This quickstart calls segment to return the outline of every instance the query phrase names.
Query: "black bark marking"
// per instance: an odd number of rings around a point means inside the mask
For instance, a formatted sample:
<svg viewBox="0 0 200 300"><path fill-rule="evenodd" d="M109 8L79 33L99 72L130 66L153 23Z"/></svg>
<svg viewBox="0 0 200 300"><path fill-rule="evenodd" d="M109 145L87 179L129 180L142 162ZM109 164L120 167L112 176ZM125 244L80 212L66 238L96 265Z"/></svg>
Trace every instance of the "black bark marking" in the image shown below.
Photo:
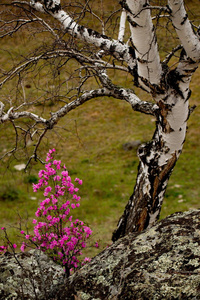
<svg viewBox="0 0 200 300"><path fill-rule="evenodd" d="M160 111L160 124L164 133L169 133L174 131L171 127L167 119L168 112L172 111L171 110L171 106L167 104L166 105L163 101L159 101L158 104Z"/></svg>
<svg viewBox="0 0 200 300"><path fill-rule="evenodd" d="M135 66L131 71L132 74L134 78L134 84L137 88L139 86L139 82L138 69L136 64Z"/></svg>
<svg viewBox="0 0 200 300"><path fill-rule="evenodd" d="M141 26L130 18L130 16L127 16L127 20L131 25L132 27L136 28L137 27L141 27Z"/></svg>
<svg viewBox="0 0 200 300"><path fill-rule="evenodd" d="M137 58L138 62L140 62L142 64L148 63L148 60L140 59L139 57Z"/></svg>
<svg viewBox="0 0 200 300"><path fill-rule="evenodd" d="M50 0L44 0L44 4L45 8L53 13L57 12L56 13L61 9L61 5L59 4L55 4L52 0L48 1Z"/></svg>
<svg viewBox="0 0 200 300"><path fill-rule="evenodd" d="M191 90L189 90L187 96L185 100L185 103L188 99L189 101L189 97L190 98L192 93Z"/></svg>
<svg viewBox="0 0 200 300"><path fill-rule="evenodd" d="M80 34L83 34L85 30L85 27L81 25L78 25L77 30Z"/></svg>
<svg viewBox="0 0 200 300"><path fill-rule="evenodd" d="M186 21L188 19L188 15L186 13L185 17L184 17L182 22L181 23L182 26Z"/></svg>
<svg viewBox="0 0 200 300"><path fill-rule="evenodd" d="M129 53L132 57L134 60L135 56L135 51L133 47L129 47Z"/></svg>
<svg viewBox="0 0 200 300"><path fill-rule="evenodd" d="M180 91L179 82L183 80L181 79L185 76L179 74L176 70L175 68L175 70L171 70L168 74L167 79L167 84L169 88L173 88L176 93L181 96L182 99L184 99L184 96L181 90Z"/></svg>
<svg viewBox="0 0 200 300"><path fill-rule="evenodd" d="M115 52L116 46L117 45L111 45L110 47L110 51L111 53Z"/></svg>
<svg viewBox="0 0 200 300"><path fill-rule="evenodd" d="M106 42L102 42L100 46L101 49L104 49L106 45Z"/></svg>
<svg viewBox="0 0 200 300"><path fill-rule="evenodd" d="M123 0L119 1L119 3L122 7L123 8L127 11L132 14L132 12L126 2L126 0Z"/></svg>
<svg viewBox="0 0 200 300"><path fill-rule="evenodd" d="M151 191L152 198L151 213L153 213L157 211L158 206L159 202L158 196L163 189L163 183L165 183L167 179L168 180L173 169L176 163L177 159L177 157L175 153L174 153L171 158L159 173L160 174L154 177L156 178L152 178Z"/></svg>
<svg viewBox="0 0 200 300"><path fill-rule="evenodd" d="M171 8L168 6L170 5L166 5L166 7L168 11L169 14L173 13L172 12Z"/></svg>
<svg viewBox="0 0 200 300"><path fill-rule="evenodd" d="M91 36L93 31L93 30L89 28L87 29L88 31L89 36Z"/></svg>

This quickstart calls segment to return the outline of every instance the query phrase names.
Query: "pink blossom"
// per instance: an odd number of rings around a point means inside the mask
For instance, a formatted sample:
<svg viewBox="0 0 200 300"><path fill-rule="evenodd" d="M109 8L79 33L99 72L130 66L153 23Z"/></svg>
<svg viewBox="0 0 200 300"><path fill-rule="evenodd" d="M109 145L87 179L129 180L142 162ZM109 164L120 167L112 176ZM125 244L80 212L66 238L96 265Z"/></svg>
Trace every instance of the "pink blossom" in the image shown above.
<svg viewBox="0 0 200 300"><path fill-rule="evenodd" d="M82 248L85 248L86 247L86 243L84 242L81 243Z"/></svg>
<svg viewBox="0 0 200 300"><path fill-rule="evenodd" d="M61 179L62 178L58 175L54 176L53 180L56 181L60 181Z"/></svg>
<svg viewBox="0 0 200 300"><path fill-rule="evenodd" d="M75 193L73 196L73 200L74 198L77 202L78 201L82 198L81 197L76 195Z"/></svg>
<svg viewBox="0 0 200 300"><path fill-rule="evenodd" d="M48 221L52 220L52 216L50 215L49 215L46 217Z"/></svg>
<svg viewBox="0 0 200 300"><path fill-rule="evenodd" d="M63 171L62 170L61 175L67 177L68 175L68 171Z"/></svg>
<svg viewBox="0 0 200 300"><path fill-rule="evenodd" d="M51 192L52 188L49 186L45 188L44 192L44 196L48 196L48 193Z"/></svg>
<svg viewBox="0 0 200 300"><path fill-rule="evenodd" d="M86 236L88 236L92 234L92 230L88 227L86 226L84 226L84 230L86 234Z"/></svg>
<svg viewBox="0 0 200 300"><path fill-rule="evenodd" d="M91 258L87 257L85 257L84 260L84 262L90 262L91 260Z"/></svg>
<svg viewBox="0 0 200 300"><path fill-rule="evenodd" d="M20 248L22 252L24 252L26 247L26 244L23 242Z"/></svg>
<svg viewBox="0 0 200 300"><path fill-rule="evenodd" d="M8 246L0 246L0 254L1 252L4 253L7 251Z"/></svg>
<svg viewBox="0 0 200 300"><path fill-rule="evenodd" d="M83 181L78 178L75 178L75 182L76 180L81 186L83 182Z"/></svg>
<svg viewBox="0 0 200 300"><path fill-rule="evenodd" d="M73 223L71 212L75 208L80 206L80 197L76 194L80 189L74 186L65 165L62 165L60 160L54 159L54 155L55 149L51 149L47 154L45 170L40 170L38 174L39 178L40 178L38 184L34 184L32 189L36 192L40 189L44 190L44 196L50 198L45 198L40 204L35 214L37 218L33 220L34 228L32 237L26 233L25 237L27 242L34 241L38 249L41 249L53 258L54 260L68 269L77 268L80 262L79 261L78 256L82 255L81 249L86 247L86 241L93 231L88 226L84 226L84 223L77 218ZM76 177L75 182L82 186L82 180ZM24 251L27 245L26 243L22 243L21 247L21 251Z"/></svg>
<svg viewBox="0 0 200 300"><path fill-rule="evenodd" d="M99 248L99 246L98 241L97 243L96 241L94 246L97 248Z"/></svg>
<svg viewBox="0 0 200 300"><path fill-rule="evenodd" d="M52 204L56 204L58 201L56 198L52 198Z"/></svg>

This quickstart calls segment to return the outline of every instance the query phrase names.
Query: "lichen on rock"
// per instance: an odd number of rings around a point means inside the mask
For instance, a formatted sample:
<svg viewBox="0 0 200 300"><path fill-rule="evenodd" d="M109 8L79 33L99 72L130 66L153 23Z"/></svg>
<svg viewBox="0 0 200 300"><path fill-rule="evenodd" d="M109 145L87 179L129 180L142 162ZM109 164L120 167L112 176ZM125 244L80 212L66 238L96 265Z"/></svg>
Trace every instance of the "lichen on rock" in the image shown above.
<svg viewBox="0 0 200 300"><path fill-rule="evenodd" d="M126 300L142 300L146 299L151 300L173 300L177 299L182 300L200 300L200 210L192 210L187 212L174 214L159 222L151 228L140 233L132 233L122 238L107 248L69 278L64 278L64 273L61 267L54 264L46 255L34 251L22 254L18 254L15 258L9 255L0 258L0 299L8 300L21 299L84 300L109 300L113 299ZM17 264L16 257L21 262Z"/></svg>
<svg viewBox="0 0 200 300"><path fill-rule="evenodd" d="M36 299L45 299L46 295L51 292L52 286L58 284L64 276L64 272L62 267L56 264L45 255L45 254L38 250L30 250L29 252L21 253L17 253L14 255L10 253L0 256L0 299L5 300L25 299L29 300Z"/></svg>
<svg viewBox="0 0 200 300"><path fill-rule="evenodd" d="M87 300L102 299L109 300L114 299L127 300L150 299L148 300L175 299L191 299L196 300L200 299L200 210L194 210L183 213L177 213L159 222L151 228L141 233L134 233L126 236L113 244L97 256L87 265L67 280L64 286L59 288L57 292L53 295L53 299L61 300L64 299L72 300L77 299L85 299L80 295L87 295Z"/></svg>

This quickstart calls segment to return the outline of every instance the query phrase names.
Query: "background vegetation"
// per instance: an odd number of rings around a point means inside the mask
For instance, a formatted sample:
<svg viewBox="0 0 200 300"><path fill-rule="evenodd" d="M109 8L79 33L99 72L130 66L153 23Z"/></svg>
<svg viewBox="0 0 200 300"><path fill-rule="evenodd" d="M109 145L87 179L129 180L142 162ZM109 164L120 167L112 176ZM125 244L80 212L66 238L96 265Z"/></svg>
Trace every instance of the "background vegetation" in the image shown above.
<svg viewBox="0 0 200 300"><path fill-rule="evenodd" d="M57 158L62 160L66 165L72 177L78 177L84 180L80 192L82 199L81 207L76 212L78 217L88 223L94 232L94 240L101 240L101 248L110 243L112 234L128 200L132 193L137 172L138 160L135 149L126 152L123 148L123 144L130 141L139 140L143 142L149 141L153 134L155 126L155 119L132 111L128 104L109 98L103 98L90 101L74 111L60 121L57 128L49 132L40 149L40 156L44 159L49 148L56 148ZM22 170L18 171L14 166L27 162L29 154L35 145L30 139L27 143L27 150L22 149L15 155L7 156L0 161L0 226L10 227L10 234L13 238L15 234L13 227L18 226L19 221L31 228L31 222L39 201L43 198L42 194L34 194L31 185L37 181L37 173L43 166L38 162L32 162L29 166L26 173ZM200 144L200 114L199 101L200 87L199 82L200 72L198 69L193 78L191 85L192 94L191 99L191 105L198 105L188 121L188 130L187 137L182 154L175 168L170 180L161 212L161 219L177 211L182 211L199 207L200 195L200 158L199 154ZM12 67L13 57L23 57L34 42L29 33L25 32L2 41L0 48L0 63L6 68ZM41 111L53 110L58 104L56 100L56 85L52 85L51 79L46 76L45 68L40 75L40 83L43 87L43 92L51 94L50 101L37 103L34 109ZM13 129L10 124L0 124L0 135L1 155L12 149L15 143ZM27 98L34 99L36 95L33 82L33 75L30 71L25 78L24 87ZM165 52L165 42L173 44L174 38L171 33L164 32L159 36L160 40L161 54ZM191 1L188 5L193 12L190 16L198 21L199 13L198 3ZM123 86L132 87L132 79L122 74L117 80ZM10 86L4 87L0 93L3 98L12 91L13 81ZM148 95L136 90L137 94L143 99L148 99ZM63 68L64 77L68 71ZM62 86L64 91L67 86ZM45 41L49 39L47 34Z"/></svg>

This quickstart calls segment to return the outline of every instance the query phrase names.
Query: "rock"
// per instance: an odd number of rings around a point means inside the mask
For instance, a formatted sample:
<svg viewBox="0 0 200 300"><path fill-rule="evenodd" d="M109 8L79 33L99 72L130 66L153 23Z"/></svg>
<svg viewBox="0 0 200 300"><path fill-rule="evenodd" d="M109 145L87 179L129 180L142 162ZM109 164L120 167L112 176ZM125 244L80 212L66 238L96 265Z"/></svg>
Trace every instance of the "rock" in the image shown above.
<svg viewBox="0 0 200 300"><path fill-rule="evenodd" d="M191 300L196 300L200 299L200 209L181 213L176 213L161 221L151 228L141 233L132 233L118 240L98 255L89 263L79 270L68 279L64 279L62 268L54 264L43 254L39 257L37 253L33 252L16 255L22 265L23 270L11 255L0 257L0 299L6 300L13 299L84 300L154 300ZM35 290L38 298L34 297L33 285L30 281L34 282ZM22 297L22 285L23 287L23 292L25 296ZM41 264L41 269L37 266Z"/></svg>
<svg viewBox="0 0 200 300"><path fill-rule="evenodd" d="M18 253L14 256L13 254L8 253L0 256L0 299L3 300L28 299L26 300L39 299L45 299L46 295L50 292L53 285L57 285L64 275L64 272L62 267L56 264L40 251L38 250L31 250L31 251L22 253Z"/></svg>
<svg viewBox="0 0 200 300"><path fill-rule="evenodd" d="M141 141L139 140L135 140L137 141L133 141L125 143L122 145L124 150L127 151L134 150L132 149L137 149L139 145L140 146L141 145Z"/></svg>
<svg viewBox="0 0 200 300"><path fill-rule="evenodd" d="M24 170L26 166L24 163L23 164L15 165L14 168L19 171Z"/></svg>
<svg viewBox="0 0 200 300"><path fill-rule="evenodd" d="M79 299L86 300L109 300L113 299L128 300L139 300L146 299L151 300L176 299L185 300L191 299L196 300L200 299L200 210L195 210L182 213L177 213L161 221L151 228L141 233L129 234L116 242L93 259L89 264L85 266L66 281L65 284L59 286L52 295L52 299L62 300L66 299L71 300Z"/></svg>

